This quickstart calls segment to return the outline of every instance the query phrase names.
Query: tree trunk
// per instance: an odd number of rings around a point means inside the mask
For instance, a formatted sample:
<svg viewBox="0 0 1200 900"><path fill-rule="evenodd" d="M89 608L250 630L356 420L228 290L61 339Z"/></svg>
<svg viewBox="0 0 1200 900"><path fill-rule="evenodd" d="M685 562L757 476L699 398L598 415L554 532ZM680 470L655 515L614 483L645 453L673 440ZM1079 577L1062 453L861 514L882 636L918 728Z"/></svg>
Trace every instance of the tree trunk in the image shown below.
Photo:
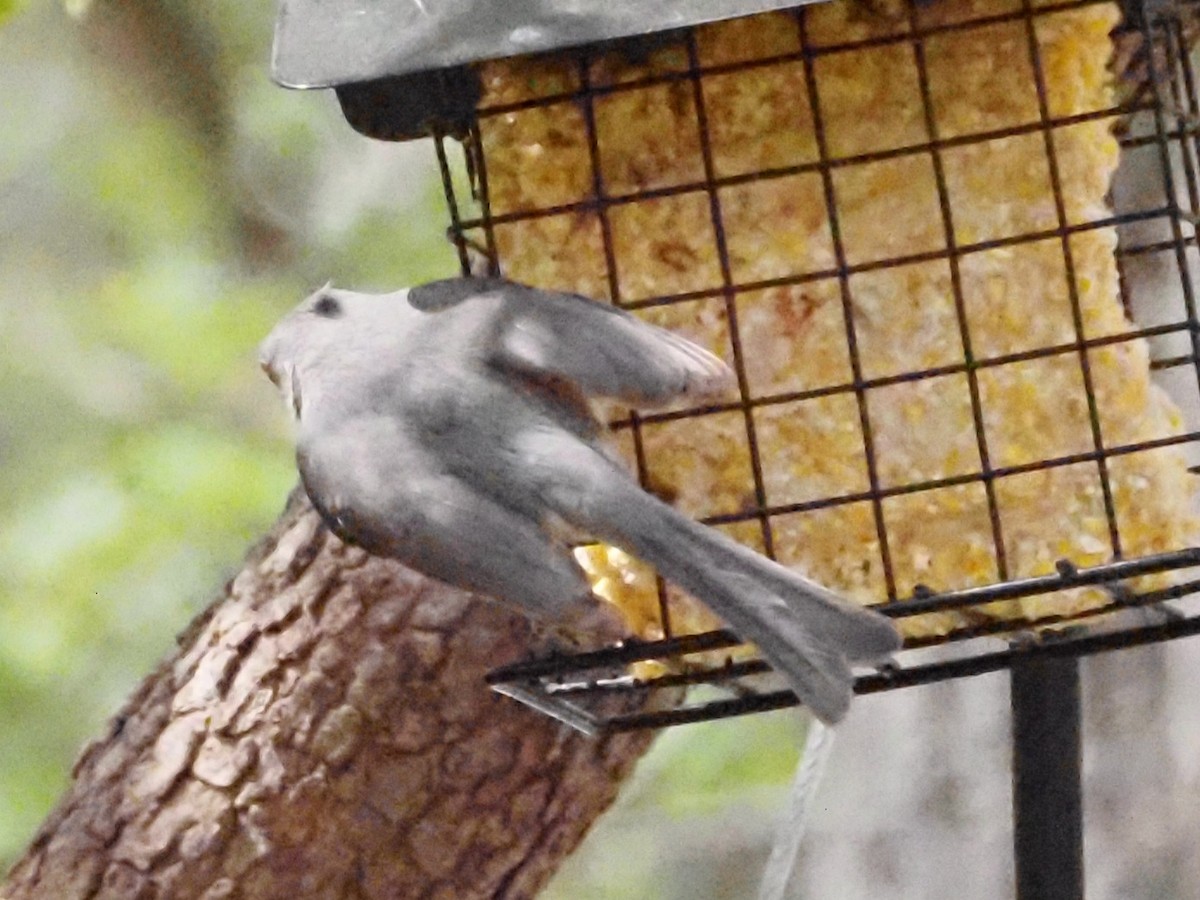
<svg viewBox="0 0 1200 900"><path fill-rule="evenodd" d="M78 898L304 898L521 898L533 896L608 804L650 740L645 733L591 741L490 691L482 682L486 670L526 655L535 641L527 624L515 614L343 544L325 529L299 490L281 518L217 601L180 638L178 651L145 680L99 741L85 749L75 767L73 784L0 889L2 900L74 900Z"/></svg>

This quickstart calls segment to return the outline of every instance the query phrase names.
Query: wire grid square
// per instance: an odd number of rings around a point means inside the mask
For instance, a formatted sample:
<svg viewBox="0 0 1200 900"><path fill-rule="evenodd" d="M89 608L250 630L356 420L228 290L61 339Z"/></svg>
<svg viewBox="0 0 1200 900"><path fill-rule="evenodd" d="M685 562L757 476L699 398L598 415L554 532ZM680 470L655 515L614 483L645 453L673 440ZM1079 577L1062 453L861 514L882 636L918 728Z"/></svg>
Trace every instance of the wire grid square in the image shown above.
<svg viewBox="0 0 1200 900"><path fill-rule="evenodd" d="M748 394L752 401L767 401L772 398L794 399L832 390L846 390L853 381L841 297L841 285L837 279L826 279L738 292L734 297L740 340L761 350L744 358ZM774 363L788 348L803 339L811 350L794 366L782 368Z"/></svg>
<svg viewBox="0 0 1200 900"><path fill-rule="evenodd" d="M830 160L847 160L908 147L920 147L928 142L929 137L920 104L920 82L912 45L906 43L891 43L878 46L867 46L819 56L812 60L812 77L822 109L840 109L848 113L825 123L825 139Z"/></svg>
<svg viewBox="0 0 1200 900"><path fill-rule="evenodd" d="M706 112L711 128L710 135L714 168L718 177L753 176L780 167L791 168L814 164L817 158L817 150L811 127L812 117L805 80L805 67L799 60L779 62L773 69L776 78L753 85L750 97L740 70L702 76L701 81ZM760 104L766 118L747 123L737 114L748 101ZM766 141L761 138L764 132L771 135Z"/></svg>
<svg viewBox="0 0 1200 900"><path fill-rule="evenodd" d="M693 322L689 336L724 356L737 372L741 392L704 408L629 415L617 422L619 441L645 484L708 522L731 528L757 523L763 549L789 564L802 563L794 548L819 535L840 534L861 560L857 572L808 571L862 598L896 600L938 581L927 512L948 503L967 510L955 588L1044 573L1062 558L1086 565L1123 556L1121 529L1136 518L1137 458L1200 438L1180 421L1164 422L1155 436L1133 435L1108 410L1113 386L1094 373L1152 340L1156 370L1196 386L1195 233L1182 211L1197 211L1196 90L1178 21L1148 26L1142 43L1167 48L1166 58L1142 53L1143 88L1114 107L1087 106L1061 89L1063 59L1048 50L1048 34L1074 27L1077 14L1099 0L1036 4L1016 0L1006 5L941 4L857 23L848 32L830 27L828 6L797 11L769 48L738 55L711 35L746 27L740 20L683 32L644 78L613 77L611 48L580 52L561 93L497 102L484 108L468 151L482 186L479 214L453 224L465 260L469 242L496 272L521 240L523 223L555 223L586 262L549 255L531 281L609 299L671 327ZM586 166L575 126L567 139L542 146L570 169L569 184L549 207L488 203L489 124L552 104L585 125ZM1064 148L1118 126L1124 151L1175 159L1180 184L1165 170L1161 185L1112 209L1077 199L1095 195ZM1004 45L1022 83L984 123L963 115L950 100L988 74L954 51L956 34L971 30ZM1125 309L1138 314L1129 272L1164 258L1183 301L1173 310L1156 307L1132 329L1091 315L1090 293L1117 283ZM891 124L874 144L840 118L826 119L831 104L868 109L874 98L854 96L844 82L850 72L873 66L908 85L915 104L881 113ZM1004 525L1006 508L1069 484L1085 528L1050 547ZM889 328L888 304L908 299L929 321L904 319L944 337L919 364L888 352L916 340ZM763 104L778 143L765 149L724 126L750 90ZM658 463L691 443L695 465L738 469L724 492L715 494ZM999 394L1054 385L1056 403L1028 421L995 415ZM621 121L673 109L662 143L611 154L623 139ZM772 371L770 344L810 338L826 359L811 369ZM803 472L760 451L799 430L808 447L830 444ZM995 190L997 181L1009 192L984 228L962 214L974 192ZM946 445L947 466L905 466L905 444L922 438ZM871 180L919 185L921 200L902 209L875 200ZM622 268L648 231L672 236L655 250L649 274ZM892 244L860 238L880 216L896 221ZM773 233L761 224L782 212L796 219L788 234ZM653 176L659 156L683 161L666 179ZM755 88L738 76L753 69L775 74ZM1024 293L1044 297L1040 315L1029 319ZM1027 328L988 326L1005 317L1027 317ZM937 395L943 405L907 402L923 392ZM679 220L704 223L687 234L671 230ZM907 425L891 413L908 407L919 415ZM1025 286L1005 279L1011 270L1029 274ZM1038 618L1014 600L1016 618ZM1107 254L1112 271L1087 262Z"/></svg>
<svg viewBox="0 0 1200 900"><path fill-rule="evenodd" d="M559 164L555 166L553 182L547 183L545 178L540 186L543 199L556 206L583 202L589 196L592 186L589 174L590 162L586 120L576 105L567 101L546 106L514 111L506 116L486 118L480 121L480 136L486 157L489 145L502 142L520 142L533 147L552 147ZM521 168L513 165L511 172L492 171L492 181L497 187L489 192L489 206L495 215L529 209L519 190L504 190L505 184L517 187L521 184Z"/></svg>

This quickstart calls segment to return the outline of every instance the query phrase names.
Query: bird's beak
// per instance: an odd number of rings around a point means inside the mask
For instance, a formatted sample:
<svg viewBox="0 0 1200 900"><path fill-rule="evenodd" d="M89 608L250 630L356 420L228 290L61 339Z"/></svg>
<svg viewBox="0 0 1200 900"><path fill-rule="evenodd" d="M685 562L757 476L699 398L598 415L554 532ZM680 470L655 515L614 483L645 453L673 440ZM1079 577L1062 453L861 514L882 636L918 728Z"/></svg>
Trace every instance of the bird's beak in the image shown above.
<svg viewBox="0 0 1200 900"><path fill-rule="evenodd" d="M299 385L295 368L287 365L278 366L269 358L260 359L260 366L279 391L286 406L291 408L298 419L301 411Z"/></svg>

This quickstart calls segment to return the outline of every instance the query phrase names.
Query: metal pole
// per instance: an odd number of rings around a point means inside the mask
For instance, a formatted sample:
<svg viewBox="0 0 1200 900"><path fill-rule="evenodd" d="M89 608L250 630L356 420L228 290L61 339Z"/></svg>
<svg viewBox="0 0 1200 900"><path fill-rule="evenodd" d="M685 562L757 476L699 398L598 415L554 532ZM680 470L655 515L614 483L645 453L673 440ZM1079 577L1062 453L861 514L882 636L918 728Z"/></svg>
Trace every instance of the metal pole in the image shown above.
<svg viewBox="0 0 1200 900"><path fill-rule="evenodd" d="M1084 897L1082 844L1083 836L1080 764L1081 754L1081 716L1079 663L1075 657L1055 658L1016 658L1011 668L1011 694L1013 738L1013 793L1016 894L1018 900L1080 900Z"/></svg>

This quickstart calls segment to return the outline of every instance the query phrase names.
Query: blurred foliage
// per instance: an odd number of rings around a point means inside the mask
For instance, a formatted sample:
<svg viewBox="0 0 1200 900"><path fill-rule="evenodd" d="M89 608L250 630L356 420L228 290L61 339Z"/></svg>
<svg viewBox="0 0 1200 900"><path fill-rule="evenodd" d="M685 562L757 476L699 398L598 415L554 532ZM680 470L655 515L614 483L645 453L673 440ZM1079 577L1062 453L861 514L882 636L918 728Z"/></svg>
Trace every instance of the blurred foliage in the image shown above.
<svg viewBox="0 0 1200 900"><path fill-rule="evenodd" d="M360 138L344 123L332 94L280 91L266 77L274 4L149 0L67 5L0 0L0 71L6 124L0 131L0 530L0 866L18 854L63 787L74 756L238 565L246 549L273 521L295 479L286 414L254 362L254 346L278 316L324 280L363 289L385 289L454 272L432 150L427 144L387 145ZM765 835L794 761L799 734L794 718L774 716L672 732L641 768L634 783L549 894L560 898L696 896L695 879L721 861L748 819ZM739 858L729 863L743 889L755 873Z"/></svg>
<svg viewBox="0 0 1200 900"><path fill-rule="evenodd" d="M0 0L0 25L3 25L6 20L17 12L20 8L24 6L24 0Z"/></svg>

